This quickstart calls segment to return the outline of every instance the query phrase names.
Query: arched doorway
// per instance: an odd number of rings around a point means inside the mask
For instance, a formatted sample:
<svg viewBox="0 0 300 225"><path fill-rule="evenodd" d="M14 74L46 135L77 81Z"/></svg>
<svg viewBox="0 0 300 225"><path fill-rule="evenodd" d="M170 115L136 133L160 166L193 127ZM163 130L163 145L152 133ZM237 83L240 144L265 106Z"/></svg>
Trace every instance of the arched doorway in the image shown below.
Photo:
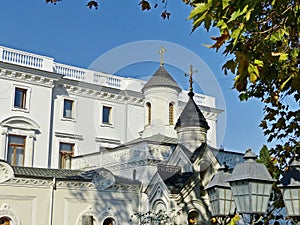
<svg viewBox="0 0 300 225"><path fill-rule="evenodd" d="M115 225L115 220L113 218L109 217L110 218L106 218L103 223L103 225Z"/></svg>
<svg viewBox="0 0 300 225"><path fill-rule="evenodd" d="M199 218L199 213L196 211L191 211L188 215L188 225L195 225L197 224L198 216Z"/></svg>
<svg viewBox="0 0 300 225"><path fill-rule="evenodd" d="M9 218L5 217L1 217L0 220L0 225L11 225L10 221L11 221Z"/></svg>

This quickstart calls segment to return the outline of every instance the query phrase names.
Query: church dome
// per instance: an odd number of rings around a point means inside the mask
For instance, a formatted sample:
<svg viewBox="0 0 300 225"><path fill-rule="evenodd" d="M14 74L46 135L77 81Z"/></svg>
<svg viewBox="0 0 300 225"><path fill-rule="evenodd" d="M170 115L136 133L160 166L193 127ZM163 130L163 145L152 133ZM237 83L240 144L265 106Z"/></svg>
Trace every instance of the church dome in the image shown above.
<svg viewBox="0 0 300 225"><path fill-rule="evenodd" d="M179 92L181 91L181 89L177 83L167 71L162 64L160 67L148 81L144 86L142 90L144 93L144 90L149 88L156 87L169 87L175 89Z"/></svg>
<svg viewBox="0 0 300 225"><path fill-rule="evenodd" d="M180 116L179 117L175 126L175 130L176 129L180 127L201 127L206 129L206 130L210 129L210 128L204 116L199 108L194 101L193 98L194 93L192 92L191 92L187 95L189 95L189 99Z"/></svg>

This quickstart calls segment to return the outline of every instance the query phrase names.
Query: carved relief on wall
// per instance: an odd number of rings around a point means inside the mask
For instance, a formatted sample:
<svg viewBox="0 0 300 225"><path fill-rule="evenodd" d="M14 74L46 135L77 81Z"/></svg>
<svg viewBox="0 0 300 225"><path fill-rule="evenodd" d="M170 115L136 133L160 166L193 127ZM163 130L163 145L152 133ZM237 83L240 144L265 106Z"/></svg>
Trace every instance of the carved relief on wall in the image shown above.
<svg viewBox="0 0 300 225"><path fill-rule="evenodd" d="M5 204L2 205L0 209L0 218L7 218L9 220L10 224L17 225L21 225L20 220L16 213L11 209L9 205L5 203Z"/></svg>
<svg viewBox="0 0 300 225"><path fill-rule="evenodd" d="M8 164L4 161L0 161L0 183L2 183L14 177L13 172L13 170L9 164Z"/></svg>

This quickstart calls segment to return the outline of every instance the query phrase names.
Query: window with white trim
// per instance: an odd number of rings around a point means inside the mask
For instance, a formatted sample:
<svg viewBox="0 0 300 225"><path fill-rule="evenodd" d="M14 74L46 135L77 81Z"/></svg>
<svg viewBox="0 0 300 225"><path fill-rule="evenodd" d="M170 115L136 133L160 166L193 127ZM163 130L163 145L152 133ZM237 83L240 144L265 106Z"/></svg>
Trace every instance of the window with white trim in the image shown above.
<svg viewBox="0 0 300 225"><path fill-rule="evenodd" d="M169 103L169 125L174 125L174 103Z"/></svg>
<svg viewBox="0 0 300 225"><path fill-rule="evenodd" d="M13 91L12 108L14 110L27 111L25 112L29 111L29 107L30 93L31 89L27 87L18 86L14 86Z"/></svg>
<svg viewBox="0 0 300 225"><path fill-rule="evenodd" d="M64 99L63 106L63 116L64 118L73 119L74 117L74 100L68 99Z"/></svg>
<svg viewBox="0 0 300 225"><path fill-rule="evenodd" d="M11 224L11 220L7 217L1 217L0 220L0 225L10 225Z"/></svg>
<svg viewBox="0 0 300 225"><path fill-rule="evenodd" d="M9 163L14 166L22 166L24 165L25 151L26 138L25 136L13 135L9 135L8 138L8 150L7 159L8 163Z"/></svg>
<svg viewBox="0 0 300 225"><path fill-rule="evenodd" d="M71 161L74 154L74 143L70 143L60 142L59 145L59 168L64 169L71 169Z"/></svg>
<svg viewBox="0 0 300 225"><path fill-rule="evenodd" d="M152 117L151 119L152 115L150 114L152 113L151 109L152 111L151 107L151 103L149 102L146 103L147 111L147 125L151 125L151 121Z"/></svg>
<svg viewBox="0 0 300 225"><path fill-rule="evenodd" d="M94 225L94 219L92 215L83 215L82 218L82 225Z"/></svg>
<svg viewBox="0 0 300 225"><path fill-rule="evenodd" d="M103 106L102 109L102 124L110 124L111 126L112 122L112 107L110 106Z"/></svg>

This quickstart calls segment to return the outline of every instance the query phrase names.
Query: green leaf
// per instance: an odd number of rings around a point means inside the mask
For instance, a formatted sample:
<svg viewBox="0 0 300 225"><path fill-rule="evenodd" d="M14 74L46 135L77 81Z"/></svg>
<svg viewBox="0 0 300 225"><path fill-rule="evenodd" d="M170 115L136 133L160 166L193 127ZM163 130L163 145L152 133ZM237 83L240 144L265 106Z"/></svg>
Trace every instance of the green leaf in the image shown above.
<svg viewBox="0 0 300 225"><path fill-rule="evenodd" d="M280 63L284 61L288 60L288 54L286 53L280 53L279 60L278 60Z"/></svg>
<svg viewBox="0 0 300 225"><path fill-rule="evenodd" d="M224 9L229 6L229 1L231 0L222 0L222 9Z"/></svg>
<svg viewBox="0 0 300 225"><path fill-rule="evenodd" d="M254 64L249 64L248 67L248 72L250 77L250 81L255 84L255 83L259 76L259 72L258 71L257 66L253 65Z"/></svg>
<svg viewBox="0 0 300 225"><path fill-rule="evenodd" d="M254 62L254 64L260 67L263 67L263 61L261 60L255 59Z"/></svg>
<svg viewBox="0 0 300 225"><path fill-rule="evenodd" d="M189 16L188 19L193 19L197 16L199 16L199 14L203 14L206 11L207 14L207 11L210 6L207 4L201 3L197 3L192 11L191 11Z"/></svg>

